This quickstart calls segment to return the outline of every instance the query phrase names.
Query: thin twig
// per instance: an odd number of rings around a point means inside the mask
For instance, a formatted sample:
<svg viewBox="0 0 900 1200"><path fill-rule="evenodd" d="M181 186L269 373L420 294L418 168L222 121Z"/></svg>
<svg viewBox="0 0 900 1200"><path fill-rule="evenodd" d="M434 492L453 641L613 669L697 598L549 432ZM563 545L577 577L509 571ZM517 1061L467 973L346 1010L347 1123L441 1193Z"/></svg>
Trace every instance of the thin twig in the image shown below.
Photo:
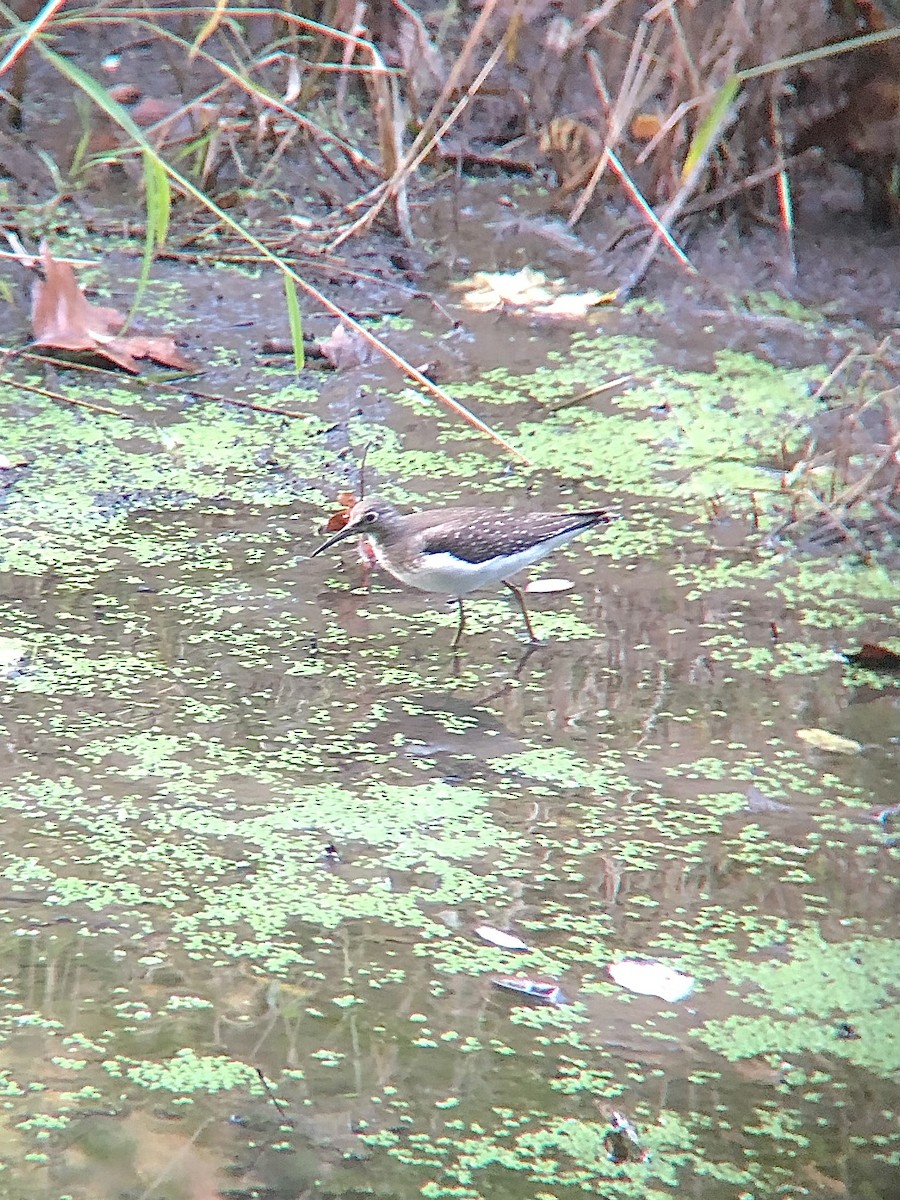
<svg viewBox="0 0 900 1200"><path fill-rule="evenodd" d="M857 346L846 353L817 388L810 399L816 401L826 394L835 381L861 354L861 348Z"/></svg>
<svg viewBox="0 0 900 1200"><path fill-rule="evenodd" d="M780 227L782 231L786 254L792 279L796 277L797 267L793 231L793 208L790 189L790 181L784 166L784 145L781 131L780 108L772 87L769 97L769 113L772 142L776 157L776 165L780 168L775 176L781 220Z"/></svg>
<svg viewBox="0 0 900 1200"><path fill-rule="evenodd" d="M0 377L0 383L20 391L24 391L99 413L118 417L128 420L133 419L130 414L124 413L114 409L77 399L55 391L26 383L7 377Z"/></svg>
<svg viewBox="0 0 900 1200"><path fill-rule="evenodd" d="M626 193L638 209L646 218L651 227L677 261L692 275L698 275L697 270L656 215L654 211L633 182L613 151L609 149L608 153L610 165L618 177Z"/></svg>
<svg viewBox="0 0 900 1200"><path fill-rule="evenodd" d="M288 1115L288 1111L286 1107L283 1103L277 1096L260 1068L256 1065L254 1069L268 1096L278 1111L284 1122L292 1126L293 1122Z"/></svg>
<svg viewBox="0 0 900 1200"><path fill-rule="evenodd" d="M185 381L162 380L130 376L120 376L116 373L88 363L65 360L52 356L13 348L6 351L6 355L82 372L99 374L106 381L111 376L116 378L119 386L125 389L130 388L139 393L152 387L156 391L176 393L252 411L294 419L309 419L309 411L299 412L253 402L195 388ZM137 418L132 414L97 405L7 377L0 377L0 383L94 411L132 420Z"/></svg>
<svg viewBox="0 0 900 1200"><path fill-rule="evenodd" d="M0 78L11 67L28 46L37 36L41 30L53 17L57 10L65 4L67 0L48 0L30 24L24 27L21 33L0 64Z"/></svg>
<svg viewBox="0 0 900 1200"><path fill-rule="evenodd" d="M187 1141L182 1144L177 1152L169 1158L167 1165L160 1171L140 1195L139 1200L148 1200L154 1191L167 1179L177 1172L179 1186L183 1183L187 1174L184 1169L189 1154L204 1132L214 1121L215 1117L209 1117L200 1123Z"/></svg>

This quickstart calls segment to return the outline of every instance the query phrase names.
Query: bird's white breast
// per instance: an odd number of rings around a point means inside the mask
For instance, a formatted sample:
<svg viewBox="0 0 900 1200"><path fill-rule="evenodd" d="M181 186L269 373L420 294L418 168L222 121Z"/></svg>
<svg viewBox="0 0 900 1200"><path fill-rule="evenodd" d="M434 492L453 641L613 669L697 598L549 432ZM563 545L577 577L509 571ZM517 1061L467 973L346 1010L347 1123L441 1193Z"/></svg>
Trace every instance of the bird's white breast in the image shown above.
<svg viewBox="0 0 900 1200"><path fill-rule="evenodd" d="M489 559L478 563L469 563L446 552L421 554L412 564L394 562L374 538L371 543L376 559L383 568L400 581L419 590L440 593L457 599L477 590L495 585L545 557L573 538L581 530L570 530L506 557Z"/></svg>

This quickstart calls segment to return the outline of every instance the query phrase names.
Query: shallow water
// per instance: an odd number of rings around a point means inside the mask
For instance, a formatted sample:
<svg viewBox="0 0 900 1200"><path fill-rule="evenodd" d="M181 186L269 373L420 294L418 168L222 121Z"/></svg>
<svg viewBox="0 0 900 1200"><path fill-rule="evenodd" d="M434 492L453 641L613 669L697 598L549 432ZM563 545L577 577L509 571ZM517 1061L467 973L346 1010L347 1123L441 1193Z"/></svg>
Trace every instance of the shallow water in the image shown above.
<svg viewBox="0 0 900 1200"><path fill-rule="evenodd" d="M243 333L220 329L222 362L203 383L303 414L297 421L184 397L132 396L117 380L102 397L132 414L127 422L8 392L3 452L32 464L11 473L2 534L1 635L11 641L2 693L3 992L0 1079L7 1116L0 1195L43 1198L265 1196L604 1197L842 1196L886 1200L896 1183L897 968L896 818L871 815L898 801L898 682L847 666L841 651L897 636L897 573L845 557L803 558L766 536L779 522L778 470L766 466L815 414L810 385L827 374L818 331L774 322L778 365L747 353L751 327L684 313L676 329L647 304L592 318L578 331L511 316L464 317L463 331L425 327L424 306L410 305L410 321L384 324L392 344L431 349L451 374L450 389L525 450L534 466L518 467L373 366L296 385L286 369L253 369ZM462 653L452 655L453 610L365 571L352 550L309 560L337 492L353 486L366 442L370 484L408 507L446 502L562 506L614 501L624 518L608 531L580 539L536 573L572 580L573 591L530 598L543 646L529 649L507 595L473 599ZM624 991L607 973L622 956L656 957L696 978L694 993L677 1004ZM559 982L571 1003L537 1007L491 987L492 978L519 974ZM485 924L518 934L531 948L518 955L480 942L472 930ZM615 1163L614 1112L634 1124L640 1144L633 1161ZM811 728L853 740L855 753L817 747L796 735ZM584 390L625 373L633 381L584 401ZM280 287L253 282L275 314ZM242 277L220 272L222 290L247 288ZM171 296L197 284L169 276Z"/></svg>

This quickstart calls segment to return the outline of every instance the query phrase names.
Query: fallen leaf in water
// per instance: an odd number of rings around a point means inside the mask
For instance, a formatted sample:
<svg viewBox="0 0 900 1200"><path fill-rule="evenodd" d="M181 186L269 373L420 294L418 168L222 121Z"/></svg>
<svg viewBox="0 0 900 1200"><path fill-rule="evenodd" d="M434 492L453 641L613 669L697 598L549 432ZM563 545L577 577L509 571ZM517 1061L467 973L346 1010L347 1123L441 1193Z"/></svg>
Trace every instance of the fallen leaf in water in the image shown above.
<svg viewBox="0 0 900 1200"><path fill-rule="evenodd" d="M351 492L343 492L338 494L337 500L341 507L330 516L325 527L325 532L330 533L338 532L345 527L349 519L350 512L357 502L356 496Z"/></svg>
<svg viewBox="0 0 900 1200"><path fill-rule="evenodd" d="M529 949L528 945L521 939L516 936L489 926L481 926L474 929L474 933L483 940L499 948L516 951L524 951Z"/></svg>
<svg viewBox="0 0 900 1200"><path fill-rule="evenodd" d="M858 742L822 729L811 728L798 730L795 735L807 744L816 749L831 753L844 754L856 754L862 751L862 745Z"/></svg>
<svg viewBox="0 0 900 1200"><path fill-rule="evenodd" d="M858 652L845 654L847 662L853 665L876 671L900 672L900 655L889 648L879 644L864 643Z"/></svg>
<svg viewBox="0 0 900 1200"><path fill-rule="evenodd" d="M9 470L28 465L28 460L20 455L11 458L4 454L0 454L0 470Z"/></svg>
<svg viewBox="0 0 900 1200"><path fill-rule="evenodd" d="M537 311L543 315L547 316L576 319L582 318L593 308L605 303L611 303L615 298L615 293L611 292L602 293L597 290L583 293L563 293L555 297L550 303L538 306Z"/></svg>
<svg viewBox="0 0 900 1200"><path fill-rule="evenodd" d="M835 1197L845 1197L850 1194L846 1184L843 1180L826 1175L813 1163L805 1163L802 1168L802 1176L806 1183L811 1184L820 1196L827 1193ZM805 1187L803 1191L809 1194Z"/></svg>
<svg viewBox="0 0 900 1200"><path fill-rule="evenodd" d="M505 306L526 308L543 315L567 317L582 317L593 307L609 301L614 294L591 291L580 293L563 293L563 281L549 281L543 273L528 267L515 272L498 273L478 272L469 279L452 286L466 289L462 297L462 305L480 312L494 311Z"/></svg>
<svg viewBox="0 0 900 1200"><path fill-rule="evenodd" d="M109 88L110 97L129 109L129 115L138 126L149 131L149 140L159 148L193 140L214 128L221 120L239 118L241 110L233 106L223 106L195 101L187 105L182 102L145 95L135 85L121 84ZM122 139L116 130L117 141Z"/></svg>
<svg viewBox="0 0 900 1200"><path fill-rule="evenodd" d="M621 986L638 994L656 996L672 1003L684 999L692 992L695 985L694 977L680 972L657 960L633 959L624 959L609 966L608 971L613 980Z"/></svg>
<svg viewBox="0 0 900 1200"><path fill-rule="evenodd" d="M351 511L358 501L354 493L350 492L343 492L338 494L338 502L341 506L338 510L332 513L325 526L325 532L330 534L338 532L346 527ZM371 541L364 534L360 534L358 541L358 556L360 561L366 568L370 568L377 564L377 559Z"/></svg>
<svg viewBox="0 0 900 1200"><path fill-rule="evenodd" d="M367 364L373 357L375 352L372 346L357 332L346 327L343 322L339 322L327 339L319 339L316 346L336 371Z"/></svg>
<svg viewBox="0 0 900 1200"><path fill-rule="evenodd" d="M782 1081L782 1072L780 1067L764 1060L751 1059L749 1060L740 1060L730 1064L730 1068L738 1076L754 1083L763 1083L769 1085L773 1085Z"/></svg>
<svg viewBox="0 0 900 1200"><path fill-rule="evenodd" d="M525 592L532 594L549 594L563 592L571 590L574 586L573 582L565 579L549 578L544 578L531 581L526 585Z"/></svg>
<svg viewBox="0 0 900 1200"><path fill-rule="evenodd" d="M138 360L146 358L167 366L193 371L197 368L181 354L171 336L115 335L124 324L126 318L116 309L91 305L78 285L72 268L69 264L56 261L45 245L40 248L44 278L34 284L32 303L32 328L35 344L60 350L87 353L104 358L131 373L137 373L140 368Z"/></svg>

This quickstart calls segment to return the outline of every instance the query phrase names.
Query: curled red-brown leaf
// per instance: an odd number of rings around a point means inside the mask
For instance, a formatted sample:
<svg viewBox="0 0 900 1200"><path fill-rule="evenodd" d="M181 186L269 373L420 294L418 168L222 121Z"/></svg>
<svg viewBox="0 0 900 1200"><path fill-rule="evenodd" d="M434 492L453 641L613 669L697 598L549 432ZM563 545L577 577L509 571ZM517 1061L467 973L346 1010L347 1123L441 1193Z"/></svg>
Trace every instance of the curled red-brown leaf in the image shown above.
<svg viewBox="0 0 900 1200"><path fill-rule="evenodd" d="M331 533L338 532L347 525L349 518L349 512L345 509L341 509L332 514L329 518L325 526L325 533Z"/></svg>
<svg viewBox="0 0 900 1200"><path fill-rule="evenodd" d="M357 502L355 494L351 492L343 492L338 494L337 500L341 507L330 516L325 527L325 532L330 533L338 532L345 527L349 519L350 512Z"/></svg>

